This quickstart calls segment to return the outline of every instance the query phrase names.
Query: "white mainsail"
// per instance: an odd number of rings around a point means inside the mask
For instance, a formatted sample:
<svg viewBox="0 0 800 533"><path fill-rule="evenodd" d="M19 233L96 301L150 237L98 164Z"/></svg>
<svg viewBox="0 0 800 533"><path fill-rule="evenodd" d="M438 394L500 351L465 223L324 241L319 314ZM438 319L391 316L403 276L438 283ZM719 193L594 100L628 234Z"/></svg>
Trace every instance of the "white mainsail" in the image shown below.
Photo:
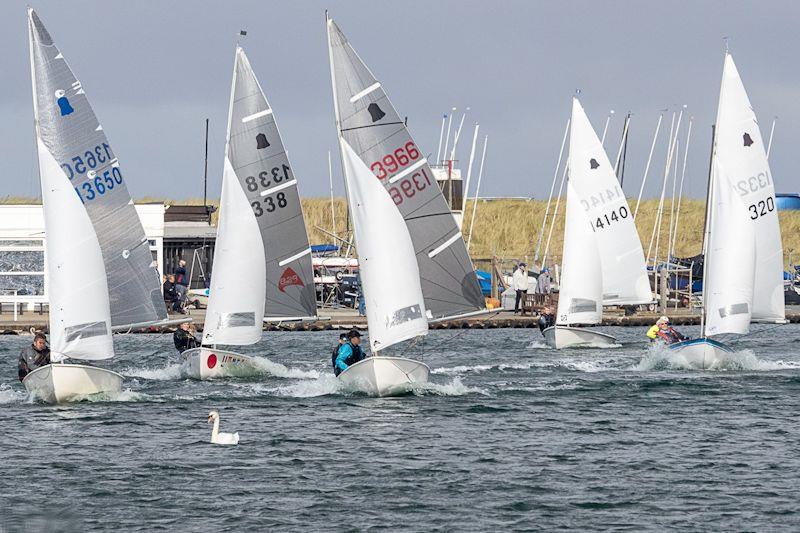
<svg viewBox="0 0 800 533"><path fill-rule="evenodd" d="M783 322L785 318L783 295L783 255L773 181L757 120L731 55L726 52L717 115L712 170L709 186L708 215L705 248L704 296L705 334L748 333L750 321Z"/></svg>
<svg viewBox="0 0 800 533"><path fill-rule="evenodd" d="M583 212L593 230L594 238L597 243L602 274L602 300L605 305L641 304L652 302L652 297L641 243L633 221L632 214L611 163L582 106L577 98L573 98L572 115L570 123L569 180L579 197Z"/></svg>
<svg viewBox="0 0 800 533"><path fill-rule="evenodd" d="M609 159L577 98L573 98L572 117L570 122L569 171L561 283L557 316L557 325L580 324L596 324L602 322L602 305L643 304L652 300L641 244L633 222L633 217Z"/></svg>
<svg viewBox="0 0 800 533"><path fill-rule="evenodd" d="M61 167L44 144L37 140L44 218L47 237L45 241L48 276L50 346L56 360L64 357L87 360L96 360L114 357L111 329L111 317L105 268L99 242L87 213Z"/></svg>
<svg viewBox="0 0 800 533"><path fill-rule="evenodd" d="M560 325L581 324L599 324L602 319L602 272L600 266L600 252L590 224L584 213L579 195L570 179L567 185L566 217L562 261L562 270L556 323Z"/></svg>
<svg viewBox="0 0 800 533"><path fill-rule="evenodd" d="M261 337L265 304L266 274L263 243L258 225L227 155L224 160L223 182L214 259L214 273L210 286L208 306L202 340L203 344L247 345L256 343Z"/></svg>
<svg viewBox="0 0 800 533"><path fill-rule="evenodd" d="M370 343L373 352L377 352L402 341L418 336L427 334L428 326L418 266L411 238L404 219L396 208L388 193L373 173L344 139L340 137L343 157L348 199L354 230L359 259L359 269L365 300Z"/></svg>

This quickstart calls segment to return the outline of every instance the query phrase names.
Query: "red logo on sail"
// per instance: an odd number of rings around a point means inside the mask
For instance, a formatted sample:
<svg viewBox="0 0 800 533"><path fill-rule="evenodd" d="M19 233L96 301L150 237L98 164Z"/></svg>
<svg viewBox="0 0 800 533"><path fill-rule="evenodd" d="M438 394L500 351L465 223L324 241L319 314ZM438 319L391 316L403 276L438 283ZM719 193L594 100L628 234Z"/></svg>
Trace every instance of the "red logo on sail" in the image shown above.
<svg viewBox="0 0 800 533"><path fill-rule="evenodd" d="M288 267L283 272L279 281L278 287L281 292L285 292L285 288L289 286L296 285L304 288L304 285L297 273L290 267Z"/></svg>

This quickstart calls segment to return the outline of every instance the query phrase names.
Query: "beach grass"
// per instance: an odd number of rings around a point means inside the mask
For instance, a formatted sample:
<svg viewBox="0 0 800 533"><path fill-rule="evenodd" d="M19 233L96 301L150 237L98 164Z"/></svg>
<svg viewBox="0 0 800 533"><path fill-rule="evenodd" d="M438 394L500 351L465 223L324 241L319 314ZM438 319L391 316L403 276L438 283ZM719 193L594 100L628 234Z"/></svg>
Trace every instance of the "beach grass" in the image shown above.
<svg viewBox="0 0 800 533"><path fill-rule="evenodd" d="M563 197L556 214L554 200L543 232L547 202L539 200L511 199L478 200L470 251L472 258L488 259L493 256L506 261L522 260L532 263L538 242L540 261L543 256L550 232L550 223L555 219L547 255L547 263L560 263L563 244L564 210L565 205ZM345 198L334 198L332 214L330 198L305 198L302 203L309 238L312 244L334 243L333 233L342 238L346 238L347 219ZM705 200L686 199L681 202L679 220L674 250L675 256L688 257L701 253L705 212ZM659 205L657 198L642 201L635 221L646 257L655 255L656 241L652 238ZM795 262L800 251L800 211L783 211L779 213L785 263ZM670 200L665 200L658 242L658 258L665 258L669 238L671 212L674 219L676 213ZM202 197L178 201L160 197L143 197L137 203L163 202L168 205L203 205ZM41 199L19 196L0 197L0 204L39 204ZM468 201L465 213L463 233L465 240L469 237L469 223L472 215L473 201ZM219 206L217 199L208 201L209 205ZM635 208L635 199L629 199L632 212Z"/></svg>

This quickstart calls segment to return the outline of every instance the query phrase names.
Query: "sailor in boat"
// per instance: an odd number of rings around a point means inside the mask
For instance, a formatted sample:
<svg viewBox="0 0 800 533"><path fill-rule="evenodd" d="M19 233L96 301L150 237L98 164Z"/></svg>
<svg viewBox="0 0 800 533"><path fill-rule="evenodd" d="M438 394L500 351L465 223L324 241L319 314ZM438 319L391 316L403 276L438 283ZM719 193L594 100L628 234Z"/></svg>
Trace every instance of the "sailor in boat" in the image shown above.
<svg viewBox="0 0 800 533"><path fill-rule="evenodd" d="M660 340L668 344L673 344L688 339L672 327L670 326L668 317L662 315L652 327L648 330L647 335L652 341Z"/></svg>
<svg viewBox="0 0 800 533"><path fill-rule="evenodd" d="M196 338L194 333L192 324L183 321L177 328L173 336L174 344L179 353L182 353L187 350L192 348L196 348L200 346L200 344Z"/></svg>
<svg viewBox="0 0 800 533"><path fill-rule="evenodd" d="M341 345L338 351L338 354L335 361L334 370L335 375L338 376L341 372L345 370L350 366L364 359L365 355L360 347L361 335L357 330L351 330L347 335L347 342Z"/></svg>
<svg viewBox="0 0 800 533"><path fill-rule="evenodd" d="M331 358L332 366L336 375L340 372L337 371L336 363L341 347L348 342L348 338L347 333L343 333L339 335L339 341L337 345L333 347Z"/></svg>
<svg viewBox="0 0 800 533"><path fill-rule="evenodd" d="M539 316L538 323L539 328L541 333L544 335L544 330L555 325L555 317L552 311L552 308L546 305L542 310Z"/></svg>
<svg viewBox="0 0 800 533"><path fill-rule="evenodd" d="M18 366L18 372L19 380L22 381L26 375L35 369L50 364L50 350L47 344L47 339L44 333L39 332L35 334L32 344L24 348L20 354Z"/></svg>

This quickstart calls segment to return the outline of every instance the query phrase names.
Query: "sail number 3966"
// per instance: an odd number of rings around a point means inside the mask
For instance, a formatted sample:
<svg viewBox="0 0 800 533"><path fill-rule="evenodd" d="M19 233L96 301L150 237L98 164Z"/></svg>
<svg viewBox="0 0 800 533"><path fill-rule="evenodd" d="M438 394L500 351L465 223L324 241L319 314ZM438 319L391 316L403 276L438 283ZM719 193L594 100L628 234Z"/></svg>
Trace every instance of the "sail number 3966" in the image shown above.
<svg viewBox="0 0 800 533"><path fill-rule="evenodd" d="M374 173L378 179L383 180L400 170L419 158L420 154L413 141L408 141L405 145L396 149L391 153L384 156L378 161L371 164L370 168Z"/></svg>

